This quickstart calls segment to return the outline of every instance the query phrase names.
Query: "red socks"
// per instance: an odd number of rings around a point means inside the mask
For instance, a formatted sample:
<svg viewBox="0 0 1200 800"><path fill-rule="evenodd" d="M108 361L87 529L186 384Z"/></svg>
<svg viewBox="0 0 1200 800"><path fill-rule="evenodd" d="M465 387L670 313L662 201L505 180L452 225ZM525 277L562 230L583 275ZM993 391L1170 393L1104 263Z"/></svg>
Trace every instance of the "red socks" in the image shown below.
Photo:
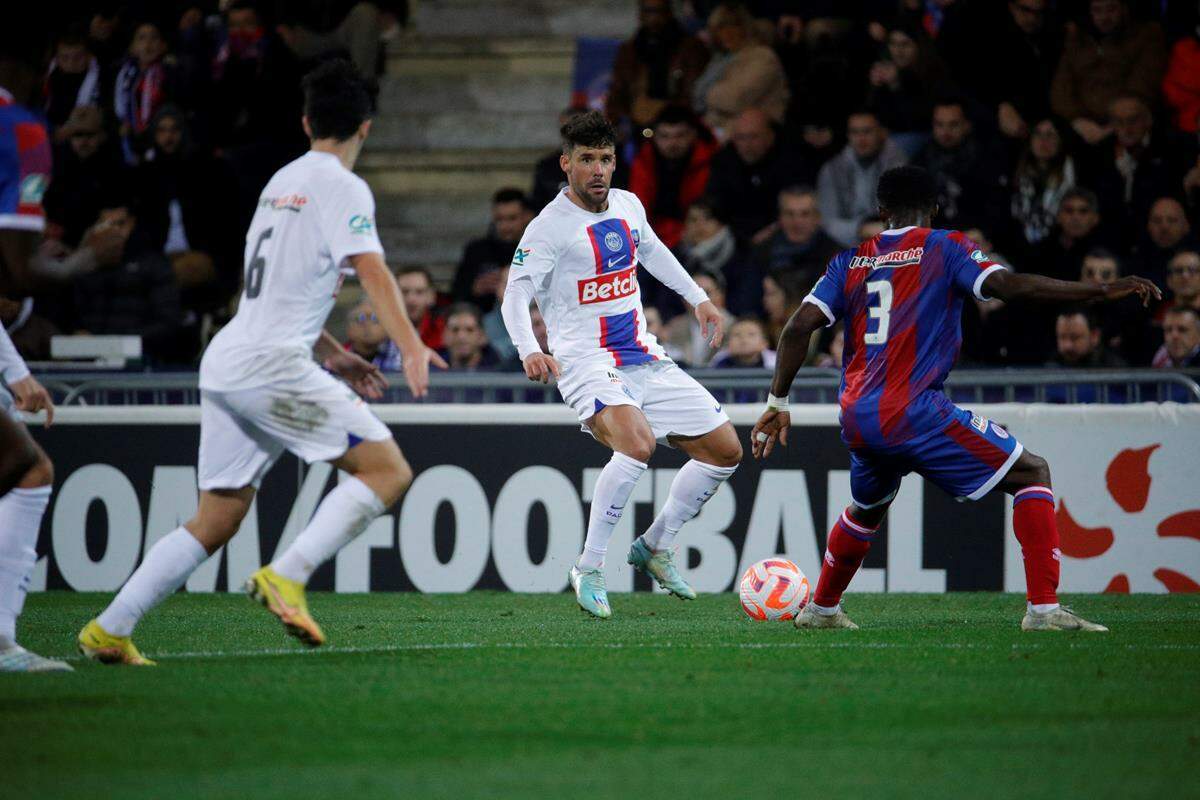
<svg viewBox="0 0 1200 800"><path fill-rule="evenodd" d="M1060 564L1059 536L1056 525L1054 499L1051 489L1043 486L1030 486L1015 493L1013 503L1013 524L1016 536L1022 548L1027 587L1027 600L1034 605L1058 603L1056 591L1059 582Z"/></svg>
<svg viewBox="0 0 1200 800"><path fill-rule="evenodd" d="M843 593L862 563L874 539L878 526L870 528L854 520L847 508L829 533L823 564L813 600L817 605L828 608L837 606Z"/></svg>

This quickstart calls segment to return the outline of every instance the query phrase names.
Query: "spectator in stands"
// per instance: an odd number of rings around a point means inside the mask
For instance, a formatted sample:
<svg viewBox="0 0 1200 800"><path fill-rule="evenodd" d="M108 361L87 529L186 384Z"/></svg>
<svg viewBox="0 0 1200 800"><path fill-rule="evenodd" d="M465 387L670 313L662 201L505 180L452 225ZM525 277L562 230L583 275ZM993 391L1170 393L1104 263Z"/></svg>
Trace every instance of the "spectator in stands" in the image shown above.
<svg viewBox="0 0 1200 800"><path fill-rule="evenodd" d="M1182 249L1175 253L1168 265L1167 274L1167 286L1170 291L1170 300L1165 303L1166 309L1182 307L1193 308L1200 312L1200 251L1194 249Z"/></svg>
<svg viewBox="0 0 1200 800"><path fill-rule="evenodd" d="M1161 197L1151 205L1145 228L1145 235L1134 250L1138 274L1151 280L1161 287L1166 287L1167 266L1177 249L1196 247L1197 241L1191 234L1191 226L1182 204L1175 197Z"/></svg>
<svg viewBox="0 0 1200 800"><path fill-rule="evenodd" d="M1163 324L1163 344L1153 358L1152 366L1158 368L1188 369L1200 368L1200 311L1190 307L1177 307L1167 311Z"/></svg>
<svg viewBox="0 0 1200 800"><path fill-rule="evenodd" d="M620 45L613 65L612 78L607 98L606 115L613 120L629 119L636 130L650 125L668 104L690 104L693 84L703 71L709 59L708 49L699 39L689 34L672 14L670 0L639 0L639 26L634 36Z"/></svg>
<svg viewBox="0 0 1200 800"><path fill-rule="evenodd" d="M118 123L122 154L127 164L134 165L139 162L148 143L150 125L159 111L172 97L176 89L176 71L174 60L169 55L167 42L163 32L154 21L144 21L135 28L128 55L117 74L114 93L114 109Z"/></svg>
<svg viewBox="0 0 1200 800"><path fill-rule="evenodd" d="M88 20L87 33L88 50L97 58L100 65L102 77L106 77L106 69L115 69L125 55L125 42L121 36L120 4L113 2L96 3L99 7Z"/></svg>
<svg viewBox="0 0 1200 800"><path fill-rule="evenodd" d="M398 347L394 344L381 324L369 300L365 299L348 310L346 321L346 349L354 353L385 372L399 372L401 368L401 355Z"/></svg>
<svg viewBox="0 0 1200 800"><path fill-rule="evenodd" d="M666 337L664 348L669 345L671 349L671 357L691 366L703 367L709 364L716 352L710 345L709 340L711 333L703 330L693 314L687 313L677 315L666 326ZM713 272L695 272L692 276L698 285L705 290L708 298L721 313L725 330L728 330L734 319L726 307L726 286L722 274Z"/></svg>
<svg viewBox="0 0 1200 800"><path fill-rule="evenodd" d="M390 31L394 31L403 13L399 3L376 0L369 2L340 2L336 0L320 0L313 2L280 4L288 12L277 27L278 34L297 58L303 61L314 61L331 54L346 53L361 75L370 80L379 73L379 61L381 50L381 36Z"/></svg>
<svg viewBox="0 0 1200 800"><path fill-rule="evenodd" d="M647 332L661 343L666 342L666 336L665 327L660 311L654 306L648 305L644 307Z"/></svg>
<svg viewBox="0 0 1200 800"><path fill-rule="evenodd" d="M702 198L691 205L683 228L680 260L689 273L702 272L720 273L726 282L728 307L744 312L757 308L761 289L760 279L747 271L743 255L730 228L723 220L722 213L711 199Z"/></svg>
<svg viewBox="0 0 1200 800"><path fill-rule="evenodd" d="M1139 22L1131 20L1127 0L1090 0L1088 16L1085 23L1069 30L1051 90L1052 108L1056 114L1068 120L1079 135L1089 144L1098 144L1110 131L1106 121L1111 102L1120 97L1138 97L1147 105L1156 101L1166 65L1166 45L1162 29L1156 21Z"/></svg>
<svg viewBox="0 0 1200 800"><path fill-rule="evenodd" d="M979 27L962 40L969 51L960 65L964 68L963 83L995 116L997 128L1006 137L1013 140L1024 140L1040 120L1046 119L1050 111L1049 90L1063 46L1063 31L1049 15L1048 0L1007 0L1004 10L981 17ZM995 69L990 59L980 58L974 47L985 36L990 50L1005 54L1004 69Z"/></svg>
<svg viewBox="0 0 1200 800"><path fill-rule="evenodd" d="M566 185L565 175L560 164L561 147L556 147L539 160L535 166L533 182L529 199L531 210L535 214L541 211ZM586 112L586 108L570 107L561 112L559 116L559 127L564 126L575 117Z"/></svg>
<svg viewBox="0 0 1200 800"><path fill-rule="evenodd" d="M1136 297L1129 297L1112 303L1096 304L1092 309L1101 328L1101 340L1108 349L1119 354L1130 363L1145 363L1153 349L1149 342L1150 322L1148 311ZM1110 284L1122 276L1121 260L1112 252L1103 248L1094 248L1084 257L1079 278L1081 282L1097 285Z"/></svg>
<svg viewBox="0 0 1200 800"><path fill-rule="evenodd" d="M841 153L821 168L818 179L818 195L824 228L834 240L844 247L856 246L858 225L867 217L876 214L878 209L875 193L879 177L887 169L905 164L908 160L902 151L890 138L874 112L865 110L852 113L847 122L848 143Z"/></svg>
<svg viewBox="0 0 1200 800"><path fill-rule="evenodd" d="M784 273L770 273L763 278L763 288L762 303L768 335L768 340L773 348L777 346L780 334L791 316L800 305L812 285L803 283L804 277L801 273Z"/></svg>
<svg viewBox="0 0 1200 800"><path fill-rule="evenodd" d="M817 353L813 361L812 366L820 368L830 368L841 370L843 363L844 339L844 324L840 321L834 325L822 331L817 348Z"/></svg>
<svg viewBox="0 0 1200 800"><path fill-rule="evenodd" d="M118 231L126 243L115 259L100 263L96 271L76 277L73 286L77 333L96 334L141 335L145 360L155 364L190 363L196 354L198 342L180 337L182 317L179 292L169 261L138 228L136 218L129 203L121 199L104 203L97 222L98 227Z"/></svg>
<svg viewBox="0 0 1200 800"><path fill-rule="evenodd" d="M1200 125L1200 25L1196 25L1190 34L1179 39L1173 46L1162 86L1163 98L1173 114L1172 123L1176 130L1188 134L1196 134Z"/></svg>
<svg viewBox="0 0 1200 800"><path fill-rule="evenodd" d="M518 352L508 332L501 313L501 308L508 281L509 267L505 266L499 272L495 293L495 301L492 309L482 316L483 331L500 362L509 362L518 356Z"/></svg>
<svg viewBox="0 0 1200 800"><path fill-rule="evenodd" d="M662 242L673 249L679 245L687 209L702 195L709 180L711 161L718 148L715 142L687 107L668 105L655 121L652 137L641 145L631 166L629 189L638 196L646 210L649 223Z"/></svg>
<svg viewBox="0 0 1200 800"><path fill-rule="evenodd" d="M46 238L59 240L71 248L78 245L85 232L95 221L99 213L103 197L114 188L128 186L129 174L116 147L109 140L100 109L95 106L82 106L72 110L71 115L61 129L68 146L59 148L55 156L53 178L44 197L47 225Z"/></svg>
<svg viewBox="0 0 1200 800"><path fill-rule="evenodd" d="M1073 308L1059 312L1055 325L1057 348L1057 355L1050 365L1074 368L1122 368L1127 366L1125 360L1107 350L1100 338L1102 333L1098 320L1091 311L1083 308Z"/></svg>
<svg viewBox="0 0 1200 800"><path fill-rule="evenodd" d="M247 224L261 188L276 170L308 147L300 122L302 102L299 64L275 33L264 24L257 6L248 0L238 0L224 9L221 27L216 30L210 66L210 91L204 114L210 140L221 155L229 160L239 181L239 192ZM206 52L194 55L197 60L207 58Z"/></svg>
<svg viewBox="0 0 1200 800"><path fill-rule="evenodd" d="M770 227L775 219L778 193L785 187L799 182L805 168L788 148L780 146L777 134L768 116L760 110L752 109L742 113L732 123L730 140L713 159L709 183L706 192L728 216L728 222L739 242L756 244L772 232Z"/></svg>
<svg viewBox="0 0 1200 800"><path fill-rule="evenodd" d="M885 56L871 67L868 77L870 87L867 100L868 107L875 111L880 123L889 129L898 145L910 156L915 155L927 139L931 113L935 98L947 94L951 89L944 65L925 32L915 25L895 27L887 33Z"/></svg>
<svg viewBox="0 0 1200 800"><path fill-rule="evenodd" d="M1020 243L1030 247L1040 242L1051 232L1063 197L1076 183L1076 166L1066 147L1063 128L1056 119L1048 117L1036 122L1019 158L1012 182L1011 215L1019 229Z"/></svg>
<svg viewBox="0 0 1200 800"><path fill-rule="evenodd" d="M1032 251L1030 271L1034 271L1064 280L1075 280L1080 273L1083 256L1100 242L1098 228L1101 218L1097 199L1094 193L1081 187L1075 187L1063 194L1056 217L1056 226Z"/></svg>
<svg viewBox="0 0 1200 800"><path fill-rule="evenodd" d="M470 303L455 303L449 307L445 316L446 322L444 338L444 347L440 354L447 362L451 371L471 371L492 369L498 365L499 359L490 346L483 329L482 316L479 308Z"/></svg>
<svg viewBox="0 0 1200 800"><path fill-rule="evenodd" d="M742 4L724 3L714 9L708 20L708 30L718 52L697 81L693 91L696 110L704 115L705 122L723 139L727 137L729 127L742 112L751 109L762 110L774 124L783 124L790 94L783 67L776 53L757 39L754 19Z"/></svg>
<svg viewBox="0 0 1200 800"><path fill-rule="evenodd" d="M1184 146L1168 139L1163 131L1155 131L1151 111L1145 102L1135 97L1122 97L1113 101L1108 115L1113 133L1101 143L1099 161L1095 176L1089 180L1100 200L1102 217L1118 232L1136 232L1143 224L1151 205L1157 198L1178 193L1182 188L1180 180L1191 157ZM1130 236L1122 243L1127 247L1133 243Z"/></svg>
<svg viewBox="0 0 1200 800"><path fill-rule="evenodd" d="M948 98L934 102L932 121L932 138L921 150L914 162L927 170L934 176L938 189L938 212L934 220L934 227L960 229L983 220L1002 219L1008 198L1005 154L974 136L972 123L967 116L965 100L958 98Z"/></svg>
<svg viewBox="0 0 1200 800"><path fill-rule="evenodd" d="M400 269L397 275L397 282L401 290L407 314L418 332L424 344L431 349L440 350L444 344L445 318L433 312L438 301L431 274L424 267L410 266Z"/></svg>
<svg viewBox="0 0 1200 800"><path fill-rule="evenodd" d="M456 302L471 302L484 312L493 307L501 269L511 263L515 248L534 215L523 192L514 188L499 189L493 196L491 208L491 225L486 236L471 241L466 245L453 281L451 294Z"/></svg>
<svg viewBox="0 0 1200 800"><path fill-rule="evenodd" d="M101 106L101 71L97 59L89 52L86 38L81 34L70 32L59 37L55 46L55 54L49 63L43 85L44 109L47 121L57 143L67 139L63 127L73 110L80 106Z"/></svg>
<svg viewBox="0 0 1200 800"><path fill-rule="evenodd" d="M758 278L771 273L791 272L802 273L801 280L814 283L839 247L821 228L822 218L815 191L811 187L793 186L781 191L778 198L779 215L775 232L771 237L755 248L751 256L751 263Z"/></svg>
<svg viewBox="0 0 1200 800"><path fill-rule="evenodd" d="M176 106L164 106L154 121L151 147L137 170L136 179L141 221L147 233L170 259L182 294L183 305L189 312L210 313L225 305L237 293L243 266L243 237L235 203L230 202L236 191L236 183L223 162L215 160L193 145L185 116Z"/></svg>
<svg viewBox="0 0 1200 800"><path fill-rule="evenodd" d="M712 362L713 368L759 368L774 369L776 360L776 353L768 347L765 326L756 316L739 317L728 329L728 347L717 355Z"/></svg>

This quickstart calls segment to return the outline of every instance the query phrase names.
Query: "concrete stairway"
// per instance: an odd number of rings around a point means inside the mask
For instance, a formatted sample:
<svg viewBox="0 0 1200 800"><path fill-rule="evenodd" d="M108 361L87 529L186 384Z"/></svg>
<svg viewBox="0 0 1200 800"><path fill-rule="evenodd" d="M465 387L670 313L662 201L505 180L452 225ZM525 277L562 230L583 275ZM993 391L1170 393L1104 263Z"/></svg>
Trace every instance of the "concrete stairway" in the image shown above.
<svg viewBox="0 0 1200 800"><path fill-rule="evenodd" d="M534 162L557 145L557 113L569 103L576 36L625 38L635 27L635 4L627 0L510 0L500 3L477 0L420 0L414 15L414 34L390 45L387 72L381 84L380 111L358 170L374 189L378 205L377 219L390 264L429 266L443 289L448 284L464 244L488 229L490 196L496 189L509 186L529 190Z"/></svg>

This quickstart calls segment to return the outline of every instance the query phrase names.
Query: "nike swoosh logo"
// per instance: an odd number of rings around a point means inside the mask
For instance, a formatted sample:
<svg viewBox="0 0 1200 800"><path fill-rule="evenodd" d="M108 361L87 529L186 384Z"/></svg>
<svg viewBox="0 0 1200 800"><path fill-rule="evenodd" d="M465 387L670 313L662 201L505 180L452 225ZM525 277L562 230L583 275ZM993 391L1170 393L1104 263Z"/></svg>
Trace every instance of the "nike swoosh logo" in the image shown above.
<svg viewBox="0 0 1200 800"><path fill-rule="evenodd" d="M608 269L611 269L615 266L621 264L624 260L624 256L619 256L608 260Z"/></svg>

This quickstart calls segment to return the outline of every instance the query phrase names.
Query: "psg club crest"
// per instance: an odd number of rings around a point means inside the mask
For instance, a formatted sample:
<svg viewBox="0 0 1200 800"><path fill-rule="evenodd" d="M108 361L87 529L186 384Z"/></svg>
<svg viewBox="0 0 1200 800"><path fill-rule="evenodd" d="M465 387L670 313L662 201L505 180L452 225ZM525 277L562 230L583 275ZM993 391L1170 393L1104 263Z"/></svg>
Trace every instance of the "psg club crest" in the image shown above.
<svg viewBox="0 0 1200 800"><path fill-rule="evenodd" d="M615 252L620 250L623 244L622 239L618 233L614 232L610 232L606 234L604 239L606 247L611 251Z"/></svg>

